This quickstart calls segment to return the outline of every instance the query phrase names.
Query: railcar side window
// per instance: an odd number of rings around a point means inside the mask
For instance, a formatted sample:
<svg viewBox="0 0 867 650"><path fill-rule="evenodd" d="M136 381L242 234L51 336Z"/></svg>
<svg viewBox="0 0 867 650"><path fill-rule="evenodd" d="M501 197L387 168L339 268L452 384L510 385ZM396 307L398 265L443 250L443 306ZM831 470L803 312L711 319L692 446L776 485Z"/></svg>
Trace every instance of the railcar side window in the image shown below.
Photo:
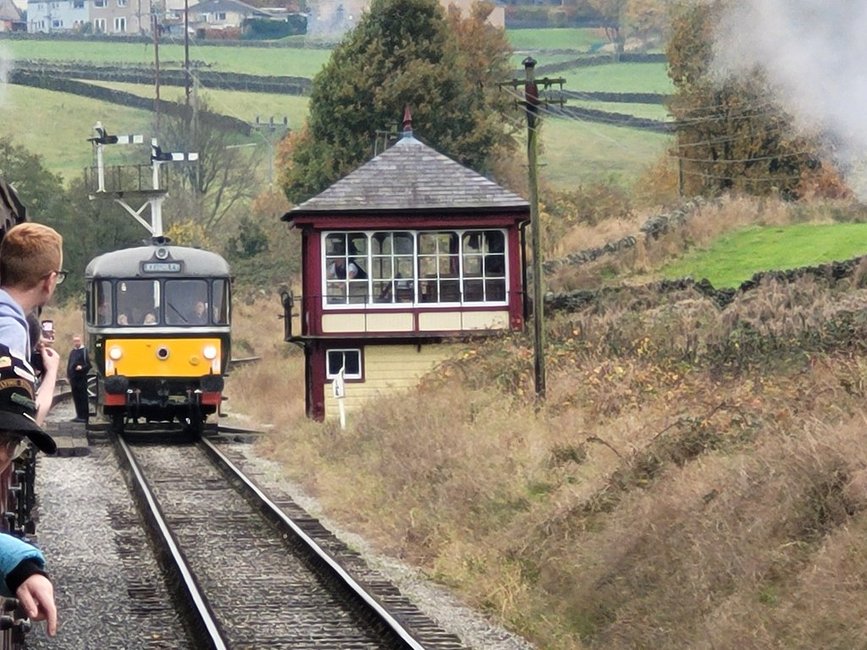
<svg viewBox="0 0 867 650"><path fill-rule="evenodd" d="M361 349L333 349L327 351L327 379L334 379L343 367L344 371L344 378L349 379L362 379L361 356Z"/></svg>
<svg viewBox="0 0 867 650"><path fill-rule="evenodd" d="M213 303L212 314L215 324L221 325L225 325L229 324L230 318L229 310L230 304L230 284L228 280L222 279L216 279L213 283Z"/></svg>
<svg viewBox="0 0 867 650"><path fill-rule="evenodd" d="M210 309L208 291L208 282L203 279L186 279L182 280L165 280L165 322L169 325L205 325L209 323L209 313Z"/></svg>
<svg viewBox="0 0 867 650"><path fill-rule="evenodd" d="M95 315L91 315L91 322L95 322L97 326L107 326L112 324L113 316L113 307L112 290L111 281L94 281L91 288L92 293L91 308L95 310Z"/></svg>

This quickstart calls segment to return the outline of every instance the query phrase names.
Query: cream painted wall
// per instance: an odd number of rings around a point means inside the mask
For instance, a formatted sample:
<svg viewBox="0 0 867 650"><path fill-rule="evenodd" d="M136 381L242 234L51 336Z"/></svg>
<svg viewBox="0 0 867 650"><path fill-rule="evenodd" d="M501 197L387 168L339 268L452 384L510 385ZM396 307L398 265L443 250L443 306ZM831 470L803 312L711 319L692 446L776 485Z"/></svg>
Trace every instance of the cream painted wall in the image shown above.
<svg viewBox="0 0 867 650"><path fill-rule="evenodd" d="M345 406L347 414L347 420L351 420L351 413L372 397L385 393L407 389L417 385L419 378L457 351L458 346L449 344L430 344L419 347L415 345L365 345L363 352L365 381L361 383L345 382ZM326 419L338 418L338 405L332 393L331 381L324 386Z"/></svg>

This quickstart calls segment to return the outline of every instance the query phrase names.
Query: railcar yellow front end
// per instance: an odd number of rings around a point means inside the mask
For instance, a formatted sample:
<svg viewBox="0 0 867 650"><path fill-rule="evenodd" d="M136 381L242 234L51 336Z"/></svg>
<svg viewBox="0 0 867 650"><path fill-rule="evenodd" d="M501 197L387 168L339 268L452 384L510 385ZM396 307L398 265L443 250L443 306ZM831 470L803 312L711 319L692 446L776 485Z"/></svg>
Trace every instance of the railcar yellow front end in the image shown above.
<svg viewBox="0 0 867 650"><path fill-rule="evenodd" d="M222 351L224 347L222 338L208 336L199 338L122 338L108 336L96 345L97 355L104 360L104 406L109 407L122 407L145 417L169 411L182 412L185 407L193 406L203 407L205 414L213 413L221 402L223 386Z"/></svg>

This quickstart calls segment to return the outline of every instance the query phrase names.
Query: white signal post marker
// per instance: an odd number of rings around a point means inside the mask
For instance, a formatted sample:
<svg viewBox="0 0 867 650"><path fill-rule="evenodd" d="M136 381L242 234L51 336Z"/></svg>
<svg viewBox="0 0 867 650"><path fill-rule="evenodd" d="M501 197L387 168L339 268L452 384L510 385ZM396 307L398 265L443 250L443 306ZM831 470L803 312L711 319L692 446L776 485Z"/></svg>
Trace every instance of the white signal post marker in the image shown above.
<svg viewBox="0 0 867 650"><path fill-rule="evenodd" d="M332 389L333 395L337 402L339 415L340 425L341 430L345 430L346 426L345 399L345 382L344 378L345 372L345 366L340 368L340 370L332 382Z"/></svg>

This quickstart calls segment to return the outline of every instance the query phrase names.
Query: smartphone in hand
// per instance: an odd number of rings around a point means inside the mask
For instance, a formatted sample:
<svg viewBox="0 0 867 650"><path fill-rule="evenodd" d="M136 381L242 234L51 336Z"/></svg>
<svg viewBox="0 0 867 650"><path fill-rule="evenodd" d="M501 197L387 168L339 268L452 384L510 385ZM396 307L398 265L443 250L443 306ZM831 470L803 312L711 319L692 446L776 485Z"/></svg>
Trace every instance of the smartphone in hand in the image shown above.
<svg viewBox="0 0 867 650"><path fill-rule="evenodd" d="M48 342L53 342L55 338L54 324L53 320L41 320L42 332L42 337Z"/></svg>

